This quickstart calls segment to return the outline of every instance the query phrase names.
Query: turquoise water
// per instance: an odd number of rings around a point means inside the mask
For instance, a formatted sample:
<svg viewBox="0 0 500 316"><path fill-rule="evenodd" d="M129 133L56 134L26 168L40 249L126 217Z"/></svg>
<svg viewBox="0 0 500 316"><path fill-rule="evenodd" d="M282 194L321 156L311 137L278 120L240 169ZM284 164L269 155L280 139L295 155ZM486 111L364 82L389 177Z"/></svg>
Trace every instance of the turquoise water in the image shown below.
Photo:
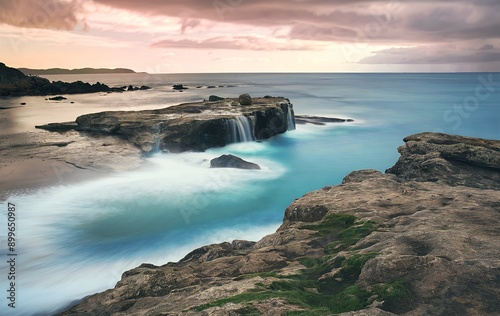
<svg viewBox="0 0 500 316"><path fill-rule="evenodd" d="M84 183L47 188L34 193L11 196L8 201L16 204L18 211L19 259L18 307L12 315L54 311L76 299L114 286L124 271L145 262L161 265L179 259L196 247L211 243L241 239L257 240L274 231L281 223L285 209L293 200L312 190L340 183L344 176L354 170L369 168L383 171L393 165L398 157L397 149L406 135L426 131L437 131L500 140L500 73L468 74L251 74L119 75L55 76L48 79L99 81L110 85L147 84L155 89L119 94L69 96L76 104L48 102L38 97L0 100L0 105L7 106L27 101L28 107L2 110L3 119L17 129L32 130L32 124L73 119L79 114L107 109L146 109L207 98L211 94L233 97L245 92L255 96L271 95L288 97L294 105L295 113L355 119L354 123L330 124L324 126L298 125L297 129L263 142L242 143L210 150L204 153L158 154L148 158L140 169ZM209 160L227 152L261 165L262 171L222 169L209 169ZM178 83L190 86L227 85L232 87L190 89L182 93L171 92L170 85ZM2 204L1 233L5 241L6 205ZM2 264L1 277L5 278L8 272Z"/></svg>

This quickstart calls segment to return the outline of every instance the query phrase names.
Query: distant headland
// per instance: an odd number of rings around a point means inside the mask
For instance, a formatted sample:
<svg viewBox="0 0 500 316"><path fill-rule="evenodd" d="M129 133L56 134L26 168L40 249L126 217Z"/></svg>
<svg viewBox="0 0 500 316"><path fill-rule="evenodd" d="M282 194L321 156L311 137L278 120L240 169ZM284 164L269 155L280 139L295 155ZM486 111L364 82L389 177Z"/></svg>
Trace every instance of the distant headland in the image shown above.
<svg viewBox="0 0 500 316"><path fill-rule="evenodd" d="M134 70L125 68L116 68L112 69L104 68L90 68L86 67L88 68L70 69L58 68L40 69L18 68L23 74L28 75L54 75L75 74L109 74L132 73L136 73Z"/></svg>
<svg viewBox="0 0 500 316"><path fill-rule="evenodd" d="M99 82L92 84L80 81L71 82L71 83L59 81L51 81L45 78L39 77L38 75L31 73L27 75L20 70L6 66L5 64L0 62L0 96L4 97L9 96L21 96L30 95L34 96L38 95L75 94L102 92L118 92L140 90L147 90L151 88L144 85L140 87L129 86L115 87L110 87Z"/></svg>

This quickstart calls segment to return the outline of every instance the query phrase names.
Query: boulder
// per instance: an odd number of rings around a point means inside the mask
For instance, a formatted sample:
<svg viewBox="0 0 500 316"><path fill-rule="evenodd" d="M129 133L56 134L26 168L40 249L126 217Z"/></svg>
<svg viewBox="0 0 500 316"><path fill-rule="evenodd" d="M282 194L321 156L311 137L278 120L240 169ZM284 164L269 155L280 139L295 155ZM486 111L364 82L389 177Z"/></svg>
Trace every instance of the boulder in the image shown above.
<svg viewBox="0 0 500 316"><path fill-rule="evenodd" d="M243 94L239 96L238 100L240 104L240 105L244 106L248 106L252 105L252 99L250 95L248 94Z"/></svg>
<svg viewBox="0 0 500 316"><path fill-rule="evenodd" d="M246 161L236 156L230 154L228 155L223 155L217 158L211 160L210 164L210 168L235 168L240 169L259 170L261 169L259 165L251 162Z"/></svg>

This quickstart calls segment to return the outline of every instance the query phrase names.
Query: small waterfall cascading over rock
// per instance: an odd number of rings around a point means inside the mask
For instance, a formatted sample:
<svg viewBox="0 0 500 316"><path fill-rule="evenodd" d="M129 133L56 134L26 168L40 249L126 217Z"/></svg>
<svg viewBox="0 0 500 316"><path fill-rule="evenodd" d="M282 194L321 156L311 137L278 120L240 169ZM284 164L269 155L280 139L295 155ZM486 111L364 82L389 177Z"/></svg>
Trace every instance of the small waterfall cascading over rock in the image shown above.
<svg viewBox="0 0 500 316"><path fill-rule="evenodd" d="M287 129L288 131L292 130L295 130L296 128L294 116L294 112L291 106L291 105L287 107L287 119L288 123L287 124Z"/></svg>
<svg viewBox="0 0 500 316"><path fill-rule="evenodd" d="M159 152L160 150L160 143L161 141L160 132L163 126L163 124L162 123L158 123L153 126L153 133L154 131L153 138L153 143L152 147L151 152Z"/></svg>
<svg viewBox="0 0 500 316"><path fill-rule="evenodd" d="M235 118L227 120L227 132L228 130L227 139L227 143L249 142L255 140L255 136L253 134L252 128L252 124L250 118L243 116L239 116Z"/></svg>

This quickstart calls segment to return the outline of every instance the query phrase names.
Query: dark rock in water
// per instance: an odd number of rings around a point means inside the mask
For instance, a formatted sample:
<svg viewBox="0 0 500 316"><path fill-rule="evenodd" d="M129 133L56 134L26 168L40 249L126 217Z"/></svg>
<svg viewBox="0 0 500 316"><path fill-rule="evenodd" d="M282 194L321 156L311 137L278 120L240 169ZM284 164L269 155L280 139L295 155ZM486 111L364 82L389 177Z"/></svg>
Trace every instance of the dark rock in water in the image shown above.
<svg viewBox="0 0 500 316"><path fill-rule="evenodd" d="M238 100L240 104L240 105L244 106L248 106L252 105L252 99L250 95L248 94L243 94L239 96Z"/></svg>
<svg viewBox="0 0 500 316"><path fill-rule="evenodd" d="M50 100L59 101L68 99L62 96L55 96L57 97L52 97L48 99Z"/></svg>
<svg viewBox="0 0 500 316"><path fill-rule="evenodd" d="M212 102L224 100L224 98L214 95L210 95L208 100L210 101L208 102Z"/></svg>
<svg viewBox="0 0 500 316"><path fill-rule="evenodd" d="M209 89L217 88L215 87L217 86L210 85L206 87Z"/></svg>
<svg viewBox="0 0 500 316"><path fill-rule="evenodd" d="M60 315L111 315L115 313L134 315L156 314L162 315L240 315L250 311L257 315L285 315L289 313L320 315L340 314L344 316L445 315L498 315L499 264L500 250L498 246L500 195L497 184L485 172L479 172L473 181L457 185L455 173L468 174L471 168L489 168L490 173L500 174L499 153L500 141L488 140L431 133L408 136L401 158L393 169L397 174L384 174L375 170L355 171L346 176L341 184L311 192L296 200L286 209L282 226L274 233L266 236L256 243L236 241L205 246L192 251L180 261L159 266L144 264L123 273L115 288L87 297ZM436 174L433 165L454 167L450 169L443 168ZM411 168L419 168L418 172L411 173ZM449 161L452 165L446 165L442 159Z"/></svg>
<svg viewBox="0 0 500 316"><path fill-rule="evenodd" d="M261 169L259 165L257 164L246 161L236 156L232 155L228 154L230 155L223 155L217 158L211 160L210 164L210 168L233 168L244 169L259 170Z"/></svg>
<svg viewBox="0 0 500 316"><path fill-rule="evenodd" d="M149 90L152 88L146 85L142 85L139 89L140 90Z"/></svg>
<svg viewBox="0 0 500 316"><path fill-rule="evenodd" d="M187 89L189 88L182 85L184 84L175 84L174 86L173 84L173 89L176 90L182 90Z"/></svg>
<svg viewBox="0 0 500 316"><path fill-rule="evenodd" d="M355 120L349 119L342 119L338 118L322 117L315 116L301 115L295 115L295 120L296 124L307 124L320 125L324 125L327 123L337 123L352 122Z"/></svg>
<svg viewBox="0 0 500 316"><path fill-rule="evenodd" d="M132 86L133 85L129 85L127 89L127 91L132 91L137 90L137 88Z"/></svg>
<svg viewBox="0 0 500 316"><path fill-rule="evenodd" d="M22 102L22 103L19 104L21 105L26 105L26 102Z"/></svg>

